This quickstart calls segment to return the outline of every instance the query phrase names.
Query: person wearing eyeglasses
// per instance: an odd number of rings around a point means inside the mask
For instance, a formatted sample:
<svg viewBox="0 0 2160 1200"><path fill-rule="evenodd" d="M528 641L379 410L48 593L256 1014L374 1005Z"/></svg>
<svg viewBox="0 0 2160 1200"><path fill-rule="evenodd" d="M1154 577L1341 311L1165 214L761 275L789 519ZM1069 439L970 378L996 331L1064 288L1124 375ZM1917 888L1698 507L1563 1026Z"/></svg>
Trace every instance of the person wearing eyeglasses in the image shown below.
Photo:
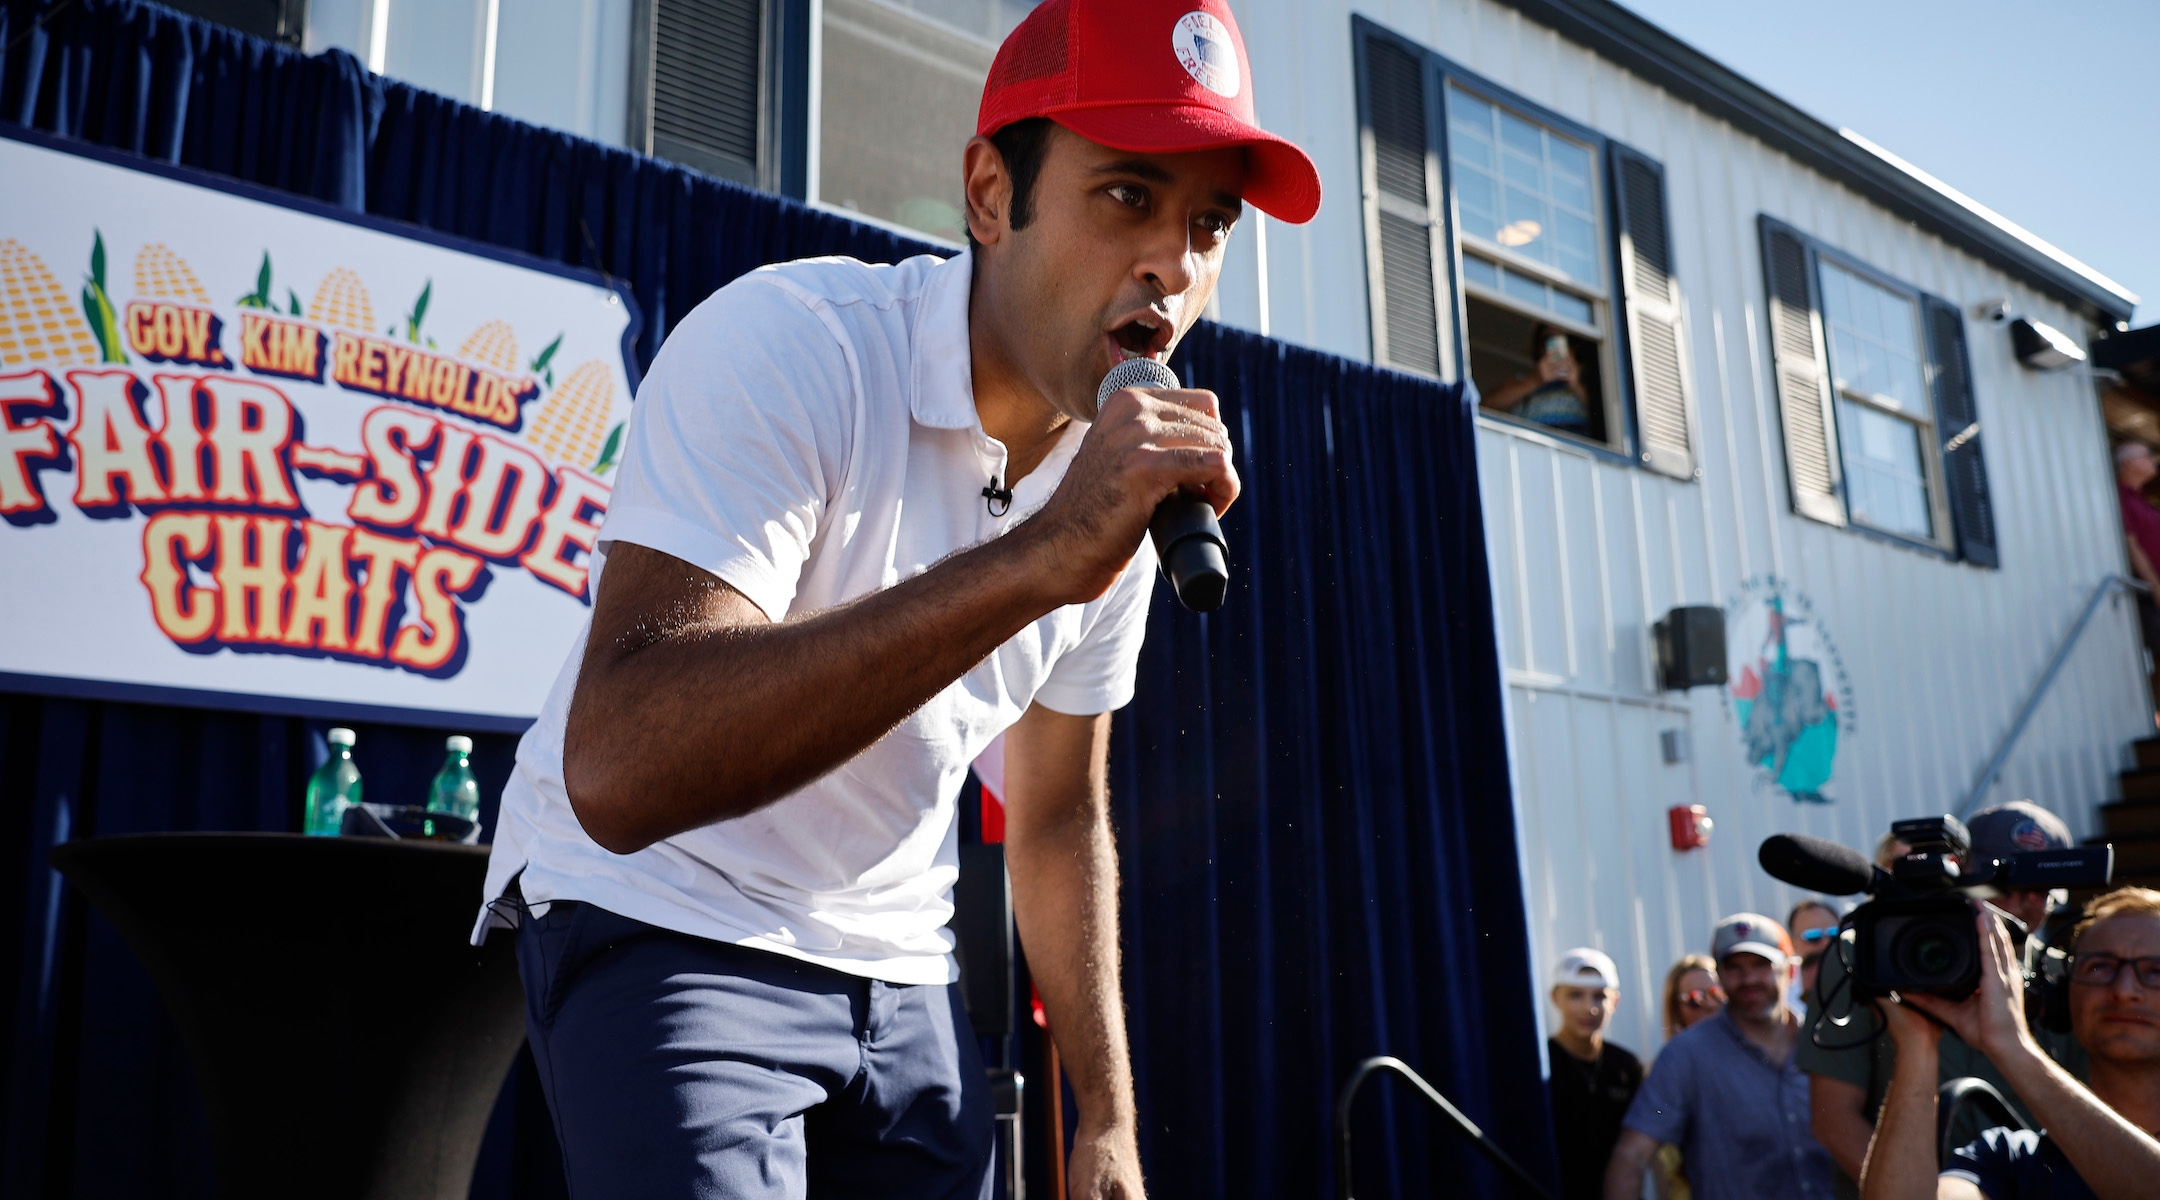
<svg viewBox="0 0 2160 1200"><path fill-rule="evenodd" d="M1860 1167L1897 1062L1893 1039L1881 1033L1881 1020L1868 1005L1854 1005L1847 978L1853 938L1846 933L1821 960L1816 993L1823 1003L1813 1005L1795 1057L1809 1077L1813 1132L1839 1166L1838 1196L1857 1197ZM2020 800L1981 811L1968 821L1973 859L2000 859L2016 853L2067 848L2075 844L2061 819L2030 801ZM1965 1077L1980 1078L1998 1090L2022 1120L2031 1120L2015 1089L1979 1049L1953 1034L1943 1037L1935 1055L1942 1082ZM2052 907L2065 899L2061 893L2026 891L2001 894L1987 903L2037 931ZM2040 1043L2065 1068L2082 1078L2085 1067L2083 1052L2067 1036L2046 1032L2038 1035ZM1969 1107L1958 1113L1954 1136L1961 1142L1978 1135L1982 1127L1976 1110Z"/></svg>
<svg viewBox="0 0 2160 1200"><path fill-rule="evenodd" d="M2090 1086L2080 1083L2037 1044L2025 1018L2023 971L2000 921L1984 910L1977 914L1984 957L1976 993L1958 1002L1928 995L1902 996L1882 1006L1899 1062L1861 1176L1863 1200L2130 1200L2160 1193L2160 1027L2160 891L2126 886L2096 900L2072 933L2068 1001L2072 1034L2090 1057ZM1937 1163L1937 1049L1946 1029L1982 1051L2015 1088L2037 1120L2038 1130L1993 1127Z"/></svg>

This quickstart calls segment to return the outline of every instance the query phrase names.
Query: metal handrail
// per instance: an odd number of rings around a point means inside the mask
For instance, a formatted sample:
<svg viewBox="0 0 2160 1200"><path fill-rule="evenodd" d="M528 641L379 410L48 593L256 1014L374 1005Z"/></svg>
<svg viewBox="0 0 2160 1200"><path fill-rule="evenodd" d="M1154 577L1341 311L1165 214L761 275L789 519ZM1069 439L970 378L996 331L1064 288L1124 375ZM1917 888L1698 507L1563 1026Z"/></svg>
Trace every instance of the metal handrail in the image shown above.
<svg viewBox="0 0 2160 1200"><path fill-rule="evenodd" d="M1350 1121L1353 1101L1366 1078L1379 1071L1391 1071L1409 1082L1483 1152L1534 1196L1544 1200L1553 1200L1551 1194L1532 1176L1489 1140L1480 1128L1403 1061L1391 1056L1375 1056L1361 1062L1340 1093L1336 1109L1336 1191L1338 1200L1352 1200L1351 1140Z"/></svg>
<svg viewBox="0 0 2160 1200"><path fill-rule="evenodd" d="M1937 1136L1939 1164L1948 1165L1956 1146L1950 1142L1959 1110L1968 1105L1981 1109L1986 1119L1994 1126L2024 1130L2029 1127L2008 1104L2000 1092L1987 1082L1975 1077L1958 1077L1942 1083L1938 1090L1938 1111Z"/></svg>
<svg viewBox="0 0 2160 1200"><path fill-rule="evenodd" d="M2011 753L2103 600L2117 587L2148 594L2151 589L2142 581L2119 575L2110 575L2099 583L2064 638L2019 712L1995 754L1987 764L1957 815L1962 820L1978 807L1999 777Z"/></svg>

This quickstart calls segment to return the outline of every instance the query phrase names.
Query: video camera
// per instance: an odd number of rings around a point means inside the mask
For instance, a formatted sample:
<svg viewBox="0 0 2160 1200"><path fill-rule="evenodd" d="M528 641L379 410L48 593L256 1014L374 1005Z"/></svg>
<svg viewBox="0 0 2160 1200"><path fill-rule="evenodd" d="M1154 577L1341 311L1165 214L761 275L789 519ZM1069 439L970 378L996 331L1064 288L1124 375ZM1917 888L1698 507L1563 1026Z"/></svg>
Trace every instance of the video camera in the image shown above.
<svg viewBox="0 0 2160 1200"><path fill-rule="evenodd" d="M1866 1001L1894 991L1931 993L1956 1000L1972 994L1979 982L1981 954L1971 903L2007 892L2107 885L2112 875L2113 847L2098 846L2019 853L2004 859L1973 859L1969 831L1955 816L1944 815L1895 822L1890 832L1910 849L1887 873L1847 846L1803 835L1779 834L1765 840L1757 856L1766 872L1785 883L1830 895L1865 893L1874 897L1849 914L1844 925L1855 933L1851 978L1856 1000ZM2019 921L1997 912L2017 940L2027 932Z"/></svg>

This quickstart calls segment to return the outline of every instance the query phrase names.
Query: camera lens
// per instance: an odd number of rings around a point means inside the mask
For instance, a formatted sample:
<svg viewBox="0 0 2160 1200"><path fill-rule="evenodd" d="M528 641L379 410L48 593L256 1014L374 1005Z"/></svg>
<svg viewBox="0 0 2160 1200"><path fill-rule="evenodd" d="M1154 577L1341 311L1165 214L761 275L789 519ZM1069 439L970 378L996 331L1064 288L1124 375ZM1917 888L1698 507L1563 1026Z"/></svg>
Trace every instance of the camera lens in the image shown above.
<svg viewBox="0 0 2160 1200"><path fill-rule="evenodd" d="M1971 926L1960 921L1926 917L1913 920L1895 933L1891 951L1897 973L1908 985L1918 989L1948 986L1959 982L1975 962L1977 946Z"/></svg>
<svg viewBox="0 0 2160 1200"><path fill-rule="evenodd" d="M1925 936L1916 937L1910 952L1912 964L1918 972L1931 976L1938 975L1952 968L1958 957L1957 950L1945 933L1930 930Z"/></svg>

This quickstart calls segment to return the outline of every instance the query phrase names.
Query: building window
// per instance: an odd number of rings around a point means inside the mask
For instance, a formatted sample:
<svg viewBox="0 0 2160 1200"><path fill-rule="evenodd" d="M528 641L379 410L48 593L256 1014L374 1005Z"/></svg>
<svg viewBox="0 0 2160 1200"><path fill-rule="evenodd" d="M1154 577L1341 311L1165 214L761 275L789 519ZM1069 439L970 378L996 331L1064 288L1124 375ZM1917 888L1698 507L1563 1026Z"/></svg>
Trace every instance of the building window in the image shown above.
<svg viewBox="0 0 2160 1200"><path fill-rule="evenodd" d="M632 0L630 19L632 43L627 140L633 149L747 186L801 198L805 189L809 58L809 0Z"/></svg>
<svg viewBox="0 0 2160 1200"><path fill-rule="evenodd" d="M1449 171L1458 220L1463 300L1470 370L1485 409L1619 449L1604 363L1607 305L1592 149L1456 85L1447 91Z"/></svg>
<svg viewBox="0 0 2160 1200"><path fill-rule="evenodd" d="M1655 161L1508 93L1362 18L1356 18L1368 266L1375 360L1398 369L1473 382L1487 416L1633 459L1654 470L1688 480L1696 475L1680 300L1665 210L1663 168Z"/></svg>
<svg viewBox="0 0 2160 1200"><path fill-rule="evenodd" d="M1767 215L1761 219L1768 320L1792 504L1796 513L1825 523L1863 527L1984 566L1999 566L1979 418L1959 307L1890 280Z"/></svg>
<svg viewBox="0 0 2160 1200"><path fill-rule="evenodd" d="M1000 42L1033 6L1020 0L824 0L818 198L826 204L864 214L958 244L966 236L961 205L963 147L974 132L984 83Z"/></svg>
<svg viewBox="0 0 2160 1200"><path fill-rule="evenodd" d="M1933 428L1915 301L1827 260L1820 267L1824 319L1851 518L1883 530L1923 540L1935 538L1933 491L1925 452Z"/></svg>

